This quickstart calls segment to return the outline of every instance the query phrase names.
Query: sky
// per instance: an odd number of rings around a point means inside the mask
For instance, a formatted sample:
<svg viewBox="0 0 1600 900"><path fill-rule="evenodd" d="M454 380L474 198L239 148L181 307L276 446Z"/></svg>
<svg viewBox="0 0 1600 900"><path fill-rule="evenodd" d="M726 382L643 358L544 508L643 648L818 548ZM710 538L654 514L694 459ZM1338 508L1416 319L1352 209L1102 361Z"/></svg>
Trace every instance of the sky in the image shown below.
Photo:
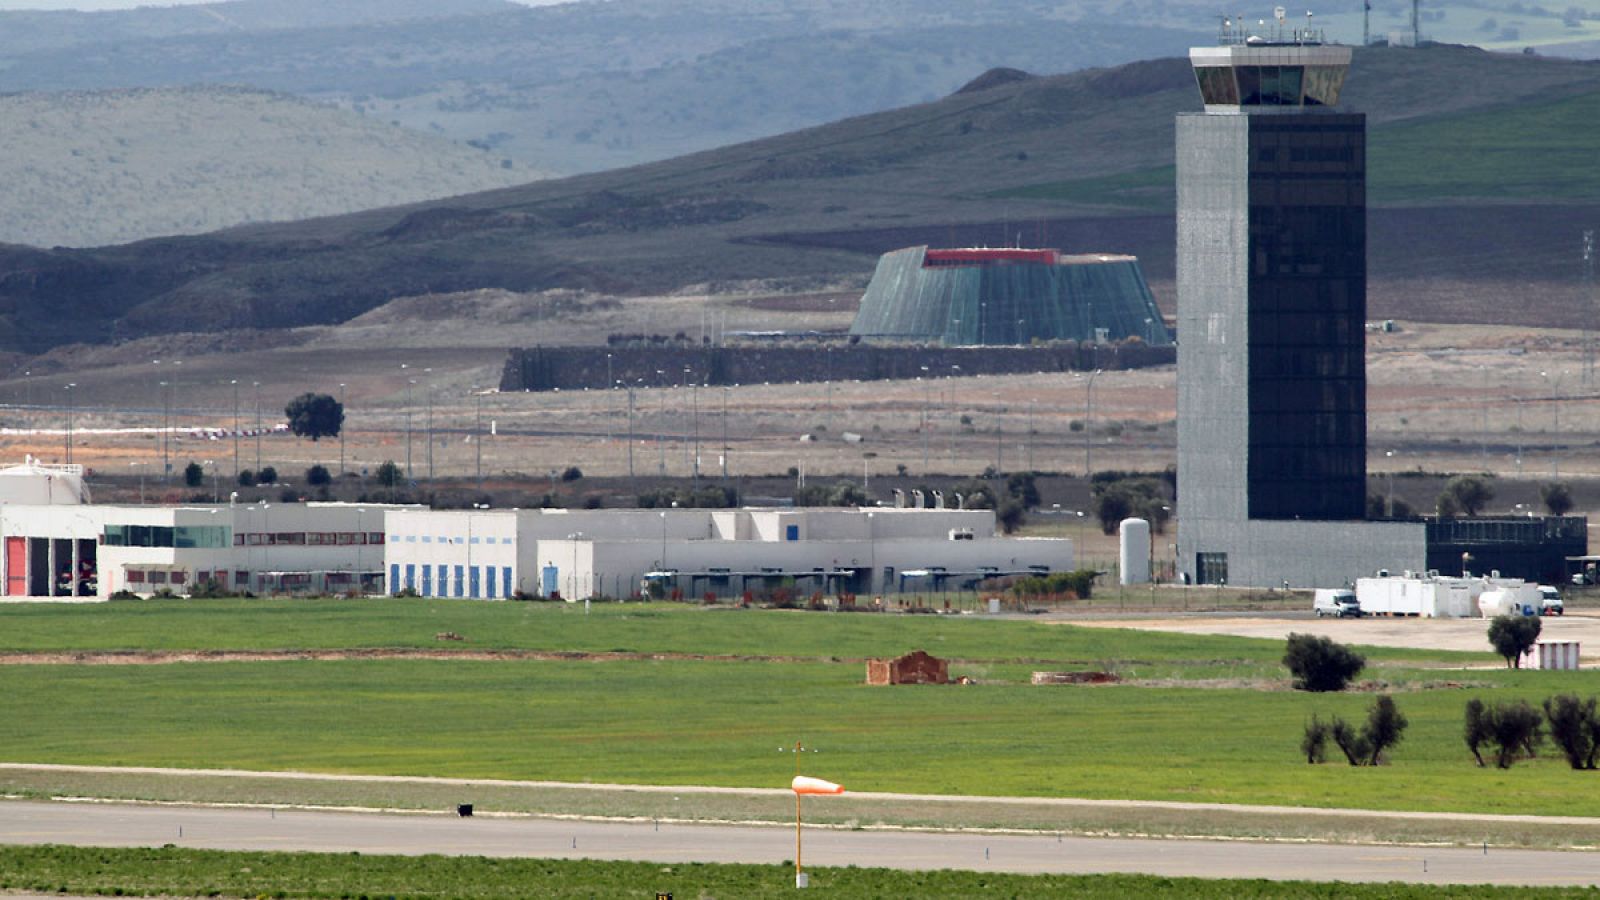
<svg viewBox="0 0 1600 900"><path fill-rule="evenodd" d="M0 11L27 10L65 10L72 9L88 11L130 9L142 6L166 6L187 5L204 2L217 2L217 0L0 0ZM547 5L562 0L513 0L528 5Z"/></svg>

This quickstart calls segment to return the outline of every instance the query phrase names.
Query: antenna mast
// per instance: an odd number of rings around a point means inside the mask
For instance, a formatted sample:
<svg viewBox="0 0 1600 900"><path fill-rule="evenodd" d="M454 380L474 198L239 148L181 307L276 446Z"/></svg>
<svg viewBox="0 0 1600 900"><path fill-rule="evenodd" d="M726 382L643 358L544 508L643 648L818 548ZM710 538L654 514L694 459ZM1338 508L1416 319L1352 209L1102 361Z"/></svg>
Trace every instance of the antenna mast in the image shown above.
<svg viewBox="0 0 1600 900"><path fill-rule="evenodd" d="M1412 0L1412 6L1411 23L1413 35L1413 47L1420 47L1420 18L1419 14L1420 0Z"/></svg>
<svg viewBox="0 0 1600 900"><path fill-rule="evenodd" d="M1363 0L1364 11L1363 12L1363 42L1362 46L1366 47L1371 45L1370 36L1370 22L1371 0Z"/></svg>

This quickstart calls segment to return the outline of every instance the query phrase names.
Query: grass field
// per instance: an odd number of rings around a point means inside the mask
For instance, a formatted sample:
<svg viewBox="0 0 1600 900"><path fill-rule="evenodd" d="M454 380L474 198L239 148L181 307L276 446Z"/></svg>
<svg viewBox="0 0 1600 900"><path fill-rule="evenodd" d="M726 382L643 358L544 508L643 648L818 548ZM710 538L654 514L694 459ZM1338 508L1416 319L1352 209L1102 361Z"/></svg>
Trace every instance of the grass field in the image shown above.
<svg viewBox="0 0 1600 900"><path fill-rule="evenodd" d="M1371 695L1307 695L1286 690L1279 642L1052 626L1028 621L703 610L694 607L598 606L589 617L566 605L411 602L212 602L0 609L5 644L15 648L141 647L433 646L433 633L451 628L486 646L760 655L778 660L631 659L604 661L417 659L195 663L154 666L15 665L0 667L0 760L305 771L766 787L782 784L794 761L777 750L801 739L819 750L818 770L859 790L976 795L1161 799L1442 811L1600 814L1590 778L1546 756L1506 772L1474 768L1459 738L1462 705L1469 696L1540 698L1560 690L1593 693L1600 681L1589 673L1441 671L1439 665L1489 663L1489 655L1374 649L1372 676L1397 691L1412 728L1388 767L1307 766L1295 753L1301 724L1312 712L1359 719ZM835 659L901 653L915 646L963 660L955 671L976 677L976 685L890 689L865 687L862 664ZM1145 683L1088 689L1030 687L1026 673L1036 668L1107 668Z"/></svg>
<svg viewBox="0 0 1600 900"><path fill-rule="evenodd" d="M1139 666L1201 666L1229 676L1228 666L1276 667L1283 650L1276 643L1224 637L1203 638L1126 630L1082 629L1025 621L956 616L904 616L699 608L680 604L596 604L586 613L581 605L386 598L379 600L184 600L75 605L41 604L0 605L0 652L279 650L402 648L437 650L515 650L749 655L826 659L894 656L919 647L944 657L993 662L1035 660L1067 665L1115 664L1134 667L1135 677L1145 677ZM1367 655L1372 662L1465 664L1494 662L1493 655L1371 648ZM452 630L467 639L462 643L437 641L436 634Z"/></svg>
<svg viewBox="0 0 1600 900"><path fill-rule="evenodd" d="M472 858L371 856L358 854L254 853L175 849L99 849L52 847L0 847L0 889L77 895L316 898L449 897L656 897L658 892L679 897L769 897L794 895L792 868L782 865L677 864ZM1231 898L1333 897L1348 898L1555 898L1593 895L1580 889L1468 887L1189 879L1124 875L1083 876L1023 875L953 871L907 872L886 869L810 867L811 889L842 898L918 897Z"/></svg>

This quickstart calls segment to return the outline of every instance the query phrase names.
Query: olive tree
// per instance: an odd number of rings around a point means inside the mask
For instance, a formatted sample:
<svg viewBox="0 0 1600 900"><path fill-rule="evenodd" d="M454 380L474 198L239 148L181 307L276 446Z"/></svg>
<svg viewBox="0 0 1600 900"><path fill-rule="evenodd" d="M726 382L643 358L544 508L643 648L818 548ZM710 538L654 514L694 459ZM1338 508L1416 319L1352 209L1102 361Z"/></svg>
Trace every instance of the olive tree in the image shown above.
<svg viewBox="0 0 1600 900"><path fill-rule="evenodd" d="M1509 668L1520 668L1521 656L1534 646L1543 626L1538 617L1503 615L1494 618L1488 628L1487 637L1494 650L1505 659Z"/></svg>
<svg viewBox="0 0 1600 900"><path fill-rule="evenodd" d="M1350 648L1322 636L1291 633L1288 638L1283 663L1293 675L1295 689L1313 692L1342 691L1350 680L1365 667L1365 658Z"/></svg>

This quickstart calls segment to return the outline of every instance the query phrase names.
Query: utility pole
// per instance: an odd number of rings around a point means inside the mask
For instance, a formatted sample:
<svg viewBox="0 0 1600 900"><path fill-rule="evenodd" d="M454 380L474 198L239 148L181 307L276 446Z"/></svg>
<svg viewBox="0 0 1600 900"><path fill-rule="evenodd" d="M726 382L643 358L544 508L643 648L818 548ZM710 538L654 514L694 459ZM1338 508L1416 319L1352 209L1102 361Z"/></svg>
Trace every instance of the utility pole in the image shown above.
<svg viewBox="0 0 1600 900"><path fill-rule="evenodd" d="M342 477L346 471L345 460L345 440L346 424L348 420L348 416L346 413L345 420L341 422L340 433L340 455L339 472ZM345 401L347 384L343 383L339 383L341 413L345 413Z"/></svg>
<svg viewBox="0 0 1600 900"><path fill-rule="evenodd" d="M256 471L258 475L261 469L261 444L262 416L260 390L260 382L252 382L255 396L255 458Z"/></svg>

